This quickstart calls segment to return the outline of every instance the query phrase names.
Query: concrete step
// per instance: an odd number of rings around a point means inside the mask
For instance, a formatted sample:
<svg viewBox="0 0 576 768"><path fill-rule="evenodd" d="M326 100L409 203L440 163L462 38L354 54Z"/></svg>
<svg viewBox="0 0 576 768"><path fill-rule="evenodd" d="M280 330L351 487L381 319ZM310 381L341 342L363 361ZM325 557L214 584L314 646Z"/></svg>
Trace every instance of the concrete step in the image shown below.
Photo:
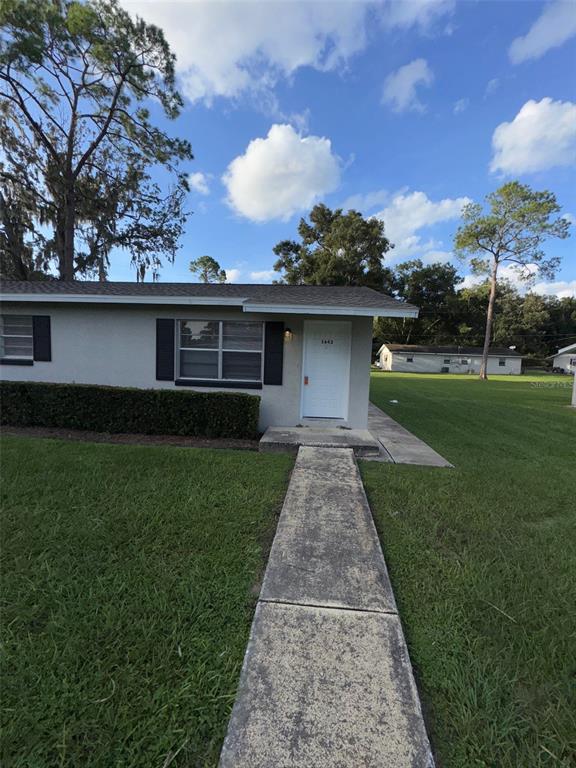
<svg viewBox="0 0 576 768"><path fill-rule="evenodd" d="M368 430L352 429L337 427L326 428L308 427L269 427L265 432L260 441L259 450L263 452L286 452L297 453L301 446L311 447L340 448L352 449L356 457L378 456L380 452L380 445L378 441Z"/></svg>

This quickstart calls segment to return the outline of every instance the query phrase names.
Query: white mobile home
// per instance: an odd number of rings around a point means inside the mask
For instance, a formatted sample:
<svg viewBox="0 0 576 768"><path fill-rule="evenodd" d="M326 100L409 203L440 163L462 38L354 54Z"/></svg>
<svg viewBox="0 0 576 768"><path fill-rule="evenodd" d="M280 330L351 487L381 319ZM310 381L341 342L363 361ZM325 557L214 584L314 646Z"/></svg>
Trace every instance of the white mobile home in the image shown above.
<svg viewBox="0 0 576 768"><path fill-rule="evenodd" d="M553 371L558 372L576 374L576 343L574 343L558 350L558 351L552 358Z"/></svg>
<svg viewBox="0 0 576 768"><path fill-rule="evenodd" d="M380 368L385 371L429 373L474 374L480 372L482 356L482 348L476 347L452 346L438 346L385 344L378 350L378 360ZM489 352L487 374L508 374L517 375L521 374L522 356L509 348L492 347Z"/></svg>
<svg viewBox="0 0 576 768"><path fill-rule="evenodd" d="M147 388L187 387L207 391L232 390L260 395L260 427L306 424L367 428L369 374L374 316L417 317L418 309L365 287L163 283L65 282L57 281L3 282L0 293L2 304L0 323L0 374L4 380L93 384Z"/></svg>

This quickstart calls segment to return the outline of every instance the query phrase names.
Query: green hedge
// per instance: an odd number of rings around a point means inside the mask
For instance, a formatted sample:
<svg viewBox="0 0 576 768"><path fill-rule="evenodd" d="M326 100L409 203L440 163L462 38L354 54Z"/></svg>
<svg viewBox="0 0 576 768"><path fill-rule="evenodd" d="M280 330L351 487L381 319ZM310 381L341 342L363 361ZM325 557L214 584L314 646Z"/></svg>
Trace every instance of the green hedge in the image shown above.
<svg viewBox="0 0 576 768"><path fill-rule="evenodd" d="M257 436L260 397L241 393L184 391L163 389L154 390L88 385L1 381L0 386L0 422L7 425L68 428L101 432L157 434L231 438L253 438Z"/></svg>

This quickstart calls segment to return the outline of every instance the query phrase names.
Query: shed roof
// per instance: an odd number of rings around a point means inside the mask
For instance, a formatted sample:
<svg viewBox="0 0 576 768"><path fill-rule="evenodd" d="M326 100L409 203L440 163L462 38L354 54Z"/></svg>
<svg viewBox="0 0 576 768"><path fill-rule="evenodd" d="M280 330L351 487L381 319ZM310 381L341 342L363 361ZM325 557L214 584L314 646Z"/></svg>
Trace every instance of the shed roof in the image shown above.
<svg viewBox="0 0 576 768"><path fill-rule="evenodd" d="M3 281L0 290L2 300L66 302L163 304L209 304L242 306L244 311L257 312L288 312L320 314L351 314L416 317L419 311L415 306L405 303L367 287L351 286L323 286L270 284L220 284L143 282L107 282L46 280L26 282L16 281Z"/></svg>
<svg viewBox="0 0 576 768"><path fill-rule="evenodd" d="M447 346L413 345L391 344L384 344L380 349L386 348L393 352L409 352L431 354L443 354L466 355L475 356L482 355L483 351L482 347L459 346L455 345ZM521 357L520 353L505 347L497 347L491 346L489 352L489 356L510 357Z"/></svg>
<svg viewBox="0 0 576 768"><path fill-rule="evenodd" d="M557 356L561 354L570 353L574 351L576 351L576 343L574 343L559 349L558 350L552 357L553 357Z"/></svg>

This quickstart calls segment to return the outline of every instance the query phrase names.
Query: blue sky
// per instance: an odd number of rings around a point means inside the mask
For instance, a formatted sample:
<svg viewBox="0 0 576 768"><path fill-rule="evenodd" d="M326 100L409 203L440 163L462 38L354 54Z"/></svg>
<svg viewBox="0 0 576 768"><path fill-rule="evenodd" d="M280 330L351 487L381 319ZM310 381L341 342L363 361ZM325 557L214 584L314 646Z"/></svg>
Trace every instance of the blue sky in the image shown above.
<svg viewBox="0 0 576 768"><path fill-rule="evenodd" d="M480 199L507 179L517 179L538 189L552 189L567 216L576 221L576 2L418 0L366 3L357 0L256 2L123 0L126 8L161 26L178 58L178 76L186 107L177 121L158 120L168 131L191 140L196 158L189 167L192 186L189 205L193 212L174 265L162 268L161 280L189 281L188 261L206 253L218 260L234 282L266 282L272 280L273 246L281 239L294 237L299 219L319 200L332 207L351 207L382 218L396 248L386 260L391 264L411 258L450 261L451 244L463 203ZM562 266L553 284L536 278L537 291L576 296L576 228L570 240L549 242L545 250L563 258ZM111 279L134 279L125 254L113 257Z"/></svg>

